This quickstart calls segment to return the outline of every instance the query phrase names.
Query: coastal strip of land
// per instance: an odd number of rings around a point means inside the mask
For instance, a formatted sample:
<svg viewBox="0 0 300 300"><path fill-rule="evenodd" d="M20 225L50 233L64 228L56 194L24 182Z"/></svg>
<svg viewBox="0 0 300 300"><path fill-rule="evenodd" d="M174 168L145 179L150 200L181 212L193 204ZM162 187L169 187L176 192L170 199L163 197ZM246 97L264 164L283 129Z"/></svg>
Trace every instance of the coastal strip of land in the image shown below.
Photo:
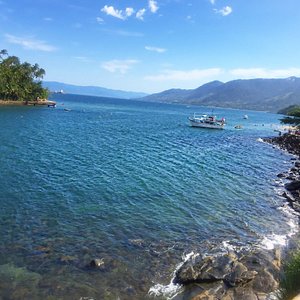
<svg viewBox="0 0 300 300"><path fill-rule="evenodd" d="M51 101L46 99L39 99L37 100L27 101L23 101L5 100L0 100L0 106L21 106L25 105L36 106L55 106L56 104L56 102L55 101Z"/></svg>

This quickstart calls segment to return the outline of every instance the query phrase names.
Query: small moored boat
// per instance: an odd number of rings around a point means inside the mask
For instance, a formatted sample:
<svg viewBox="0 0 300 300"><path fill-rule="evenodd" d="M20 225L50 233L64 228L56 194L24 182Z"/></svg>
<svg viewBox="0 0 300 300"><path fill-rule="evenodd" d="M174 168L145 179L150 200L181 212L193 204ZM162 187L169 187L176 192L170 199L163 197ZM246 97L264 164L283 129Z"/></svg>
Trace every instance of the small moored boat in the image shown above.
<svg viewBox="0 0 300 300"><path fill-rule="evenodd" d="M225 118L223 118L220 120L219 121L215 115L204 115L193 113L195 114L191 117L189 117L190 125L193 127L207 128L214 129L224 129L225 123Z"/></svg>

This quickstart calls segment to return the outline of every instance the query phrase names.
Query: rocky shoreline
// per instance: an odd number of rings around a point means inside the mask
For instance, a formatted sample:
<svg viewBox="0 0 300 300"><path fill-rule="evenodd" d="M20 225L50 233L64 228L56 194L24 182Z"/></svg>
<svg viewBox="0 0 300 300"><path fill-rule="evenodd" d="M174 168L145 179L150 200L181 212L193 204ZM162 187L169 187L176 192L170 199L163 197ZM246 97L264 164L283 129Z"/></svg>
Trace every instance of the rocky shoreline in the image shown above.
<svg viewBox="0 0 300 300"><path fill-rule="evenodd" d="M279 282L281 269L281 263L291 246L287 247L279 247L273 250L267 250L256 248L246 250L228 251L225 253L217 250L216 254L210 255L197 254L185 261L176 272L173 283L184 285L184 299L203 300L267 300L276 299L275 294L279 286ZM282 196L287 199L288 204L296 211L300 213L300 136L286 134L282 136L262 139L266 142L279 147L299 157L294 159L294 166L287 172L276 175L288 181L285 185L285 191ZM178 295L173 299L182 299L182 295Z"/></svg>
<svg viewBox="0 0 300 300"><path fill-rule="evenodd" d="M51 101L46 99L37 99L39 100L27 101L22 101L4 100L0 100L0 106L21 106L25 105L38 106L55 106L56 104L56 102L55 101Z"/></svg>
<svg viewBox="0 0 300 300"><path fill-rule="evenodd" d="M187 286L189 291L197 290L197 294L185 299L202 300L215 300L219 299L226 300L255 300L272 299L270 294L278 288L281 260L281 249L277 249L270 251L259 249L251 249L253 250L230 251L224 254L210 255L196 255L187 261L177 270L174 282Z"/></svg>
<svg viewBox="0 0 300 300"><path fill-rule="evenodd" d="M285 191L282 196L286 198L289 204L296 212L300 213L300 135L286 134L278 137L268 138L264 139L264 141L272 144L281 148L298 157L294 159L294 165L288 172L284 172L277 175L277 177L290 181L285 184Z"/></svg>

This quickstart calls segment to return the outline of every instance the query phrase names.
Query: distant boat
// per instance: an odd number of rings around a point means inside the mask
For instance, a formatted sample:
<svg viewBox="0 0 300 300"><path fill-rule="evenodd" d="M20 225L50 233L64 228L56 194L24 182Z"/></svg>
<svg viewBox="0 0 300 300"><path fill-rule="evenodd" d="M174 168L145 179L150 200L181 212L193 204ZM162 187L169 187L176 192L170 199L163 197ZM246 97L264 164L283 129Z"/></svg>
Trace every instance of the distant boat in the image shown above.
<svg viewBox="0 0 300 300"><path fill-rule="evenodd" d="M64 108L64 111L70 111L72 110L68 108Z"/></svg>
<svg viewBox="0 0 300 300"><path fill-rule="evenodd" d="M238 129L242 129L242 125L237 125L233 128Z"/></svg>
<svg viewBox="0 0 300 300"><path fill-rule="evenodd" d="M214 115L206 115L193 113L195 114L191 117L189 117L190 125L193 127L207 128L214 129L224 129L225 123L225 118L220 119L222 120L217 120L216 116Z"/></svg>
<svg viewBox="0 0 300 300"><path fill-rule="evenodd" d="M246 113L243 117L243 119L248 119L248 115Z"/></svg>
<svg viewBox="0 0 300 300"><path fill-rule="evenodd" d="M53 92L56 94L64 94L65 93L64 90L60 89L62 90L57 91L57 90Z"/></svg>

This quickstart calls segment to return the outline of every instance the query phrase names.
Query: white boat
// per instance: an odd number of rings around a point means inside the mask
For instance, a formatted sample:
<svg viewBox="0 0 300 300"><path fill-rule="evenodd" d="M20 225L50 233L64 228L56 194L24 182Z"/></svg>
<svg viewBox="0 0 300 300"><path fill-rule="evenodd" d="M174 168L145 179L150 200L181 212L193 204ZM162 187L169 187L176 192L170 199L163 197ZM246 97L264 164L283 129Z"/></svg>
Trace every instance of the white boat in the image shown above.
<svg viewBox="0 0 300 300"><path fill-rule="evenodd" d="M248 115L246 113L243 117L243 119L248 119Z"/></svg>
<svg viewBox="0 0 300 300"><path fill-rule="evenodd" d="M193 113L195 114L191 117L189 117L190 125L193 127L197 127L215 129L224 129L225 123L225 118L220 119L222 120L217 120L217 117L214 115L204 115Z"/></svg>

